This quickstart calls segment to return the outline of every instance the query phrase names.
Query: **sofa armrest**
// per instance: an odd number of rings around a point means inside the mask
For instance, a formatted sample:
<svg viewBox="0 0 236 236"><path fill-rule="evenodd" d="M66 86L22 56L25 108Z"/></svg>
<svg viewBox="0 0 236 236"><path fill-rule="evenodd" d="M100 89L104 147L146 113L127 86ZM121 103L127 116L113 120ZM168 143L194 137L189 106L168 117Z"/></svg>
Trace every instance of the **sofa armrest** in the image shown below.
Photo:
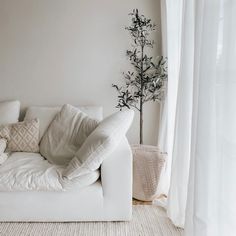
<svg viewBox="0 0 236 236"><path fill-rule="evenodd" d="M112 218L112 216L114 221L115 220L123 218L125 220L130 220L132 213L132 154L130 146L126 138L124 138L121 142L116 150L108 157L104 161L101 167L101 179L103 191L104 199L104 207L106 210L107 214L104 218Z"/></svg>

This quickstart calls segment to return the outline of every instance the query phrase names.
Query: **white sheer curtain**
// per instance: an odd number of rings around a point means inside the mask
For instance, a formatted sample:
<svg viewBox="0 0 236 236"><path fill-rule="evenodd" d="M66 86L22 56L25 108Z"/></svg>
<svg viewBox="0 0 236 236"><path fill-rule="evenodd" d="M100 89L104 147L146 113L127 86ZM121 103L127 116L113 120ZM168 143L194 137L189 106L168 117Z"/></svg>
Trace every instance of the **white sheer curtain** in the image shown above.
<svg viewBox="0 0 236 236"><path fill-rule="evenodd" d="M194 69L194 80L193 122L191 152L191 158L190 179L188 193L188 200L186 210L186 235L201 236L201 235L208 236L236 236L236 206L235 202L236 196L236 94L236 0L217 0L211 1L201 0L197 0L195 8L195 46Z"/></svg>
<svg viewBox="0 0 236 236"><path fill-rule="evenodd" d="M162 41L163 55L168 57L168 89L166 98L164 102L161 107L161 118L159 135L158 142L158 146L162 152L167 152L168 154L164 169L161 174L159 183L158 188L158 195L163 194L167 195L169 190L171 171L172 155L174 135L175 115L177 95L180 58L181 33L182 13L182 1L176 0L161 0L161 11ZM163 202L160 203L159 199L153 203L163 204ZM175 34L175 38L170 37L168 37ZM178 10L173 7L171 6L177 6Z"/></svg>
<svg viewBox="0 0 236 236"><path fill-rule="evenodd" d="M166 105L168 104L167 93L164 100L160 103L160 120L159 125L158 142L158 146L161 151L165 153L167 153L167 135L168 119L167 110L168 106ZM166 198L162 195L167 195L167 194L169 190L170 178L170 169L171 161L167 159L164 166L163 170L162 170L159 182L157 191L157 195L159 195L159 201L158 199L159 203L160 201L166 204ZM162 55L167 58L167 30L166 13L166 9L165 0L161 0L161 18L162 44ZM156 200L154 200L154 203L156 203ZM163 196L162 197L160 200L160 196Z"/></svg>
<svg viewBox="0 0 236 236"><path fill-rule="evenodd" d="M175 126L170 128L173 129L173 142L172 159L171 182L168 197L167 213L175 225L182 227L184 226L185 216L185 211L187 196L188 177L190 156L191 134L192 106L193 77L194 43L194 23L193 0L179 0L178 2L171 1L170 6L178 12L181 21L180 26L173 22L176 26L171 27L178 27L181 33L181 42L179 45L179 51L180 63L179 72L176 76L176 81L178 81L177 103L175 113L176 111L174 122ZM172 39L177 35L173 34L168 37ZM174 17L170 15L167 17L171 18ZM182 9L178 8L181 4Z"/></svg>
<svg viewBox="0 0 236 236"><path fill-rule="evenodd" d="M179 57L180 61L179 73L177 77L178 87L175 121L171 183L168 199L168 215L175 225L185 227L185 236L231 236L236 235L236 206L235 202L236 196L236 26L236 1L232 0L167 0L167 23L179 29L179 22L173 22L174 16L168 13L168 8L177 11L182 17L182 24L180 28L182 32ZM168 42L176 39L177 35L172 30L172 34L168 34Z"/></svg>

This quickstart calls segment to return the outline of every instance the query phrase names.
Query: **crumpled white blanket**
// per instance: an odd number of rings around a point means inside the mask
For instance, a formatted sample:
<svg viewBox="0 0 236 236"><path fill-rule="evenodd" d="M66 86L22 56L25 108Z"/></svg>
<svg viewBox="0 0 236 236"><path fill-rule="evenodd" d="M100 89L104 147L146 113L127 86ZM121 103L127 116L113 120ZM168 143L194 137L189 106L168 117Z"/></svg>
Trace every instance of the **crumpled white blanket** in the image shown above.
<svg viewBox="0 0 236 236"><path fill-rule="evenodd" d="M12 154L5 160L4 164L0 165L0 191L4 191L8 190L9 191L34 190L38 190L42 191L47 190L53 190L57 191L60 190L64 190L60 182L60 168L52 165L46 160L38 153L23 153L17 152Z"/></svg>
<svg viewBox="0 0 236 236"><path fill-rule="evenodd" d="M46 160L38 153L15 152L10 154L9 156L0 167L0 191L63 191L76 189L90 185L97 181L100 175L100 171L96 171L88 175L80 176L82 177L74 180L75 181L70 181L66 179L62 179L62 175L63 167L51 164Z"/></svg>

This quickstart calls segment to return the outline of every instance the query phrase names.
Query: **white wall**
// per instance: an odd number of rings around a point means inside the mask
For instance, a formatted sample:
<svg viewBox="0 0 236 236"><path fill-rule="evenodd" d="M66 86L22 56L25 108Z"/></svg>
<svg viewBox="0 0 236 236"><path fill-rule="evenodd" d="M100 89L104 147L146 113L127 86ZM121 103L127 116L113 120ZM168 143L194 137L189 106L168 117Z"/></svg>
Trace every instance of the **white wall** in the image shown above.
<svg viewBox="0 0 236 236"><path fill-rule="evenodd" d="M57 105L66 103L87 105L103 105L105 116L115 111L116 99L116 92L111 88L111 84L121 82L122 71L128 68L129 63L125 56L125 50L129 48L129 35L123 28L130 22L127 14L134 8L138 8L145 14L153 19L160 26L160 9L158 0L66 0L0 0L0 100L13 99L19 99L24 107L31 105ZM145 142L149 144L156 144L158 127L158 104L150 104L146 106L145 123ZM131 143L138 142L138 115L128 135ZM160 30L152 35L159 43L154 53L160 52Z"/></svg>

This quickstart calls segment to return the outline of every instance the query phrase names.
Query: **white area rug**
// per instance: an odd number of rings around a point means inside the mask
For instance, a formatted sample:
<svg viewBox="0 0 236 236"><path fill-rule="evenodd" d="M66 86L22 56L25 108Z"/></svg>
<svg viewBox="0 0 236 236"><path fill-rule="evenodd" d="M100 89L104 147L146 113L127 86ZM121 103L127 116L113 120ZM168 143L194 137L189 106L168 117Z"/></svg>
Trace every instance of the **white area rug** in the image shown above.
<svg viewBox="0 0 236 236"><path fill-rule="evenodd" d="M133 206L133 217L132 221L128 222L103 222L81 223L0 223L0 236L31 236L33 235L38 236L182 236L182 230L174 227L170 221L167 217L163 209L156 206L141 205Z"/></svg>

